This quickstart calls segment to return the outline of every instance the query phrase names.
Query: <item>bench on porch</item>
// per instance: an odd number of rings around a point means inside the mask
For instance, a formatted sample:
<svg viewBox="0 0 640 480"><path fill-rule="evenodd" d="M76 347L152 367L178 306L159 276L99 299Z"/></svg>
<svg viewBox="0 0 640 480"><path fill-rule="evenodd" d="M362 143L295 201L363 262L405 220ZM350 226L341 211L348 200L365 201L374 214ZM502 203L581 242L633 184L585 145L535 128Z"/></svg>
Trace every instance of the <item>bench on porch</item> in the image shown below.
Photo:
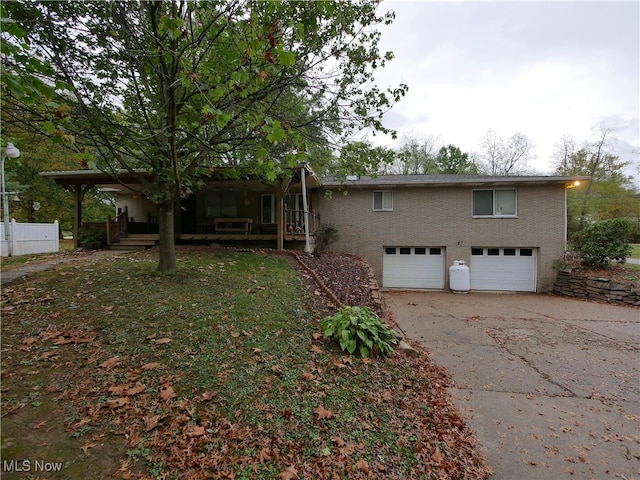
<svg viewBox="0 0 640 480"><path fill-rule="evenodd" d="M216 218L211 222L206 222L201 224L202 229L206 234L209 227L213 227L214 233L237 233L250 234L253 221L253 218L244 218L240 217L236 218L230 217L219 217L221 218Z"/></svg>

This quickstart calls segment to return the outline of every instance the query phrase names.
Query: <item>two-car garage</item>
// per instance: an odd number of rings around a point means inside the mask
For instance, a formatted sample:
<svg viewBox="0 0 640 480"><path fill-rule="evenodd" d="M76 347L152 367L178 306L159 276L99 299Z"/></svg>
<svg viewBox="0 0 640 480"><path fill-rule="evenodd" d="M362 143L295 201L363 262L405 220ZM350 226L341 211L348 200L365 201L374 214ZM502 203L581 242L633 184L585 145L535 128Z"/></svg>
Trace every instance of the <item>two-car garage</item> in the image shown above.
<svg viewBox="0 0 640 480"><path fill-rule="evenodd" d="M471 290L504 291L536 291L536 248L498 247L473 247L471 250L470 275ZM383 287L388 288L444 289L446 276L445 255L445 247L384 247L383 266Z"/></svg>

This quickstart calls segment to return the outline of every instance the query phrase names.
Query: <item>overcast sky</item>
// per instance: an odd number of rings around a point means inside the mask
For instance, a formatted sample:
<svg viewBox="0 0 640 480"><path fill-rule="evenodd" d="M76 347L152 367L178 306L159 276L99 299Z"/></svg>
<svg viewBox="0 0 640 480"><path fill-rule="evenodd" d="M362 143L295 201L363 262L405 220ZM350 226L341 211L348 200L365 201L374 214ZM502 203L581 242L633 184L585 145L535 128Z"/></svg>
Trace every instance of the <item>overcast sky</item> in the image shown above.
<svg viewBox="0 0 640 480"><path fill-rule="evenodd" d="M465 151L479 152L482 139L490 128L502 139L521 132L534 142L536 159L530 164L540 174L552 174L552 151L563 135L569 134L581 145L584 141L595 139L594 128L602 125L619 129L615 153L628 160L635 159L636 164L631 173L638 174L638 154L631 154L632 147L640 147L640 2L576 2L469 1L383 0L378 13L394 9L397 18L390 27L382 27L381 52L392 50L396 57L384 70L375 75L381 87L405 82L409 87L408 95L385 116L385 125L400 132L423 138L432 134L444 144L454 143ZM388 139L385 145L398 146Z"/></svg>

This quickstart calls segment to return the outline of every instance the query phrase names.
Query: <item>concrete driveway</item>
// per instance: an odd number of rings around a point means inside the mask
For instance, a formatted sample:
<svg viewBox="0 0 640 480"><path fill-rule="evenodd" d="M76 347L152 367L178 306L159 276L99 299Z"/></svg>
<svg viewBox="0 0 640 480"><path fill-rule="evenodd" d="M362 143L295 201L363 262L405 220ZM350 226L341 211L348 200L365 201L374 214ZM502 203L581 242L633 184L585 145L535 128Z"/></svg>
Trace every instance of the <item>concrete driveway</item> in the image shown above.
<svg viewBox="0 0 640 480"><path fill-rule="evenodd" d="M398 324L408 337L421 343L432 352L435 361L451 372L452 386L449 390L457 407L474 430L497 480L618 479L640 479L640 309L589 302L545 295L523 294L412 292L385 291L383 295Z"/></svg>

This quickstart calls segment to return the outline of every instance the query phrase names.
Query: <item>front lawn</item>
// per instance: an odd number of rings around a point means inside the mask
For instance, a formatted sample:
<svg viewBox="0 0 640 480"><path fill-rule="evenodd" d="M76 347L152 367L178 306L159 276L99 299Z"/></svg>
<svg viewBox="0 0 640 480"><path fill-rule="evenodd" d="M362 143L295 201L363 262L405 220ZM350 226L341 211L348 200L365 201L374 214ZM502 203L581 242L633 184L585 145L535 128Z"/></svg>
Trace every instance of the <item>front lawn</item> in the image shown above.
<svg viewBox="0 0 640 480"><path fill-rule="evenodd" d="M289 256L194 249L179 252L179 276L172 278L154 276L157 259L153 252L120 255L112 259L95 259L62 266L55 270L32 275L26 282L3 290L2 353L2 478L39 478L34 465L60 465L60 473L47 473L48 478L186 478L307 479L410 478L486 478L489 471L477 453L473 437L446 394L446 374L422 351L416 357L403 354L369 360L348 356L320 335L319 318L325 314L320 290L306 287L309 281ZM30 461L26 476L16 469Z"/></svg>

